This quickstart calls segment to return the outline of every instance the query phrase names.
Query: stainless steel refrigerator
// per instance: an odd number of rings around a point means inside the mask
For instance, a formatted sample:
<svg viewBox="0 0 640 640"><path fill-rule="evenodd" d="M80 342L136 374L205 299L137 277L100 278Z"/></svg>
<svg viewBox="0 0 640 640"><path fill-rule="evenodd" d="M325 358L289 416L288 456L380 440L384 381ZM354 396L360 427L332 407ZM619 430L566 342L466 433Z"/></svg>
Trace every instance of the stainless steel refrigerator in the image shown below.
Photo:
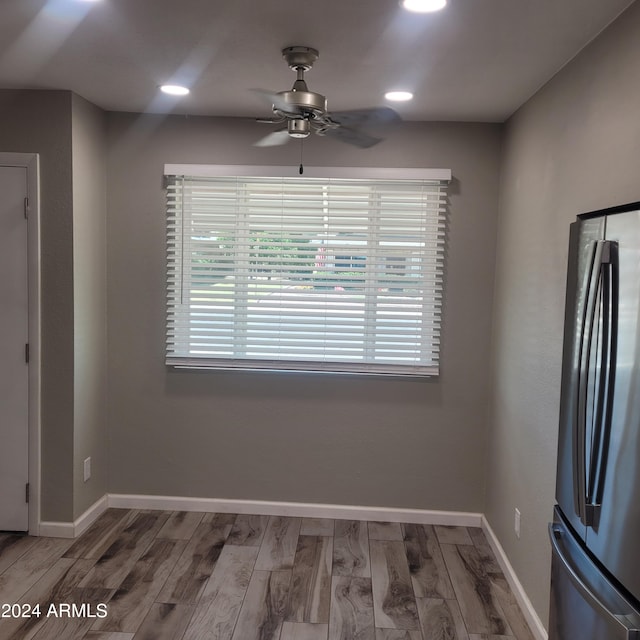
<svg viewBox="0 0 640 640"><path fill-rule="evenodd" d="M552 546L552 574L549 640L617 640L640 639L640 202L582 215L571 225L565 320L556 498L554 521L549 528Z"/></svg>

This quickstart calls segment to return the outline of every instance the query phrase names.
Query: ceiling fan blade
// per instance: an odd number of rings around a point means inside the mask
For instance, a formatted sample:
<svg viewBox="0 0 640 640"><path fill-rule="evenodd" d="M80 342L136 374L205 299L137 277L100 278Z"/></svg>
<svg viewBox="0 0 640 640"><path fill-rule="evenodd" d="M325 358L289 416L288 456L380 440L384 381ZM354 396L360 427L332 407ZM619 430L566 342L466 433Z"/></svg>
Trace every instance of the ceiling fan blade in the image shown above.
<svg viewBox="0 0 640 640"><path fill-rule="evenodd" d="M281 129L271 133L254 143L254 146L261 147L266 147L277 146L282 145L287 143L289 139L289 135L287 129Z"/></svg>
<svg viewBox="0 0 640 640"><path fill-rule="evenodd" d="M256 88L251 90L275 108L284 113L290 114L293 116L297 116L303 114L300 108L287 102L279 93Z"/></svg>
<svg viewBox="0 0 640 640"><path fill-rule="evenodd" d="M264 123L269 124L280 124L288 120L287 119L286 117L282 116L283 117L261 118L255 118L256 122Z"/></svg>
<svg viewBox="0 0 640 640"><path fill-rule="evenodd" d="M349 144L362 148L369 148L382 141L382 138L372 136L359 130L343 126L339 126L339 127L327 129L321 134L323 135L335 138L340 141Z"/></svg>
<svg viewBox="0 0 640 640"><path fill-rule="evenodd" d="M394 109L387 107L377 107L365 109L336 112L332 112L328 114L329 118L335 123L349 127L359 127L376 125L381 124L389 124L400 121L401 117Z"/></svg>

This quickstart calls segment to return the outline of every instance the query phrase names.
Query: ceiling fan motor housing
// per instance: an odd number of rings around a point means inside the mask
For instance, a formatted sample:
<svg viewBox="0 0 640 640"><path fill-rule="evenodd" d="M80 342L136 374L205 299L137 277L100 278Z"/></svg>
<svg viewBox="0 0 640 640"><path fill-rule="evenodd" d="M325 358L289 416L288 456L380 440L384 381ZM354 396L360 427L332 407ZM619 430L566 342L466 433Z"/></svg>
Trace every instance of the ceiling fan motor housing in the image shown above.
<svg viewBox="0 0 640 640"><path fill-rule="evenodd" d="M278 95L288 104L300 110L309 117L314 118L325 114L327 110L327 102L325 96L314 92L295 90L279 92Z"/></svg>

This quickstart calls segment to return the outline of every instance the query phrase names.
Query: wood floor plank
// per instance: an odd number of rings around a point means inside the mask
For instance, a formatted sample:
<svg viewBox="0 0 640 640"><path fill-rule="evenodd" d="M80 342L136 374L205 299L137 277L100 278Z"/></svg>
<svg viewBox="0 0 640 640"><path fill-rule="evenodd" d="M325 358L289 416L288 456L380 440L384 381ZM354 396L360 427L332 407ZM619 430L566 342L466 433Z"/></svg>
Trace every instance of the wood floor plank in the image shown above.
<svg viewBox="0 0 640 640"><path fill-rule="evenodd" d="M370 546L373 599L375 623L376 627L396 629L419 629L419 622L417 608L407 561L404 543L397 541L388 541L370 540Z"/></svg>
<svg viewBox="0 0 640 640"><path fill-rule="evenodd" d="M473 544L472 540L466 527L458 526L435 525L434 527L438 540L440 544L469 545Z"/></svg>
<svg viewBox="0 0 640 640"><path fill-rule="evenodd" d="M202 522L205 523L209 523L215 526L222 527L227 527L225 526L233 527L238 515L233 513L213 513L209 512L204 515Z"/></svg>
<svg viewBox="0 0 640 640"><path fill-rule="evenodd" d="M262 542L269 520L269 516L257 515L248 515L240 514L237 517L228 539L228 544L246 546L260 546Z"/></svg>
<svg viewBox="0 0 640 640"><path fill-rule="evenodd" d="M142 624L135 635L135 640L174 640L182 638L184 632L193 614L195 607L192 605L182 605L163 603L155 603L151 607Z"/></svg>
<svg viewBox="0 0 640 640"><path fill-rule="evenodd" d="M469 527L467 530L482 560L486 572L490 574L493 573L502 574L501 568L490 546L484 533L480 527Z"/></svg>
<svg viewBox="0 0 640 640"><path fill-rule="evenodd" d="M513 634L520 640L533 640L533 635L515 598L503 574L491 573L489 577L492 592L498 601L504 615ZM484 557L482 560L484 564Z"/></svg>
<svg viewBox="0 0 640 640"><path fill-rule="evenodd" d="M256 562L255 570L266 571L279 571L290 570L293 566L301 522L301 518L296 518L277 516L271 516L259 552Z"/></svg>
<svg viewBox="0 0 640 640"><path fill-rule="evenodd" d="M65 554L65 557L80 558L99 558L113 542L119 530L125 527L128 522L135 517L136 511L125 509L117 509L109 508L76 540Z"/></svg>
<svg viewBox="0 0 640 640"><path fill-rule="evenodd" d="M328 624L297 623L285 621L281 630L280 640L328 640Z"/></svg>
<svg viewBox="0 0 640 640"><path fill-rule="evenodd" d="M189 540L202 520L205 514L200 512L173 511L167 521L157 535L158 538L163 538Z"/></svg>
<svg viewBox="0 0 640 640"><path fill-rule="evenodd" d="M344 576L333 576L332 581L332 595L329 628L329 639L334 640L375 640L375 634L373 604L371 584L371 579L367 578Z"/></svg>
<svg viewBox="0 0 640 640"><path fill-rule="evenodd" d="M18 602L21 604L40 605L51 602L64 602L72 590L77 584L78 580L76 572L72 571L74 566L78 561L71 558L60 558L24 595ZM0 625L0 640L18 639L23 640L30 640L45 622L47 618L41 617L20 618L4 619Z"/></svg>
<svg viewBox="0 0 640 640"><path fill-rule="evenodd" d="M449 574L467 629L470 633L496 635L513 635L497 600L492 591L490 579L482 567L482 561L474 545L455 545L443 544L441 548Z"/></svg>
<svg viewBox="0 0 640 640"><path fill-rule="evenodd" d="M130 572L113 595L109 603L109 615L105 618L96 621L91 628L92 630L130 632L136 632L145 618L168 577L183 551L186 544L186 540L174 540L157 538L135 564Z"/></svg>
<svg viewBox="0 0 640 640"><path fill-rule="evenodd" d="M38 590L45 584L49 584L48 588L44 592L40 591L40 602L63 603L68 599L74 589L78 588L79 584L95 564L96 559L75 559L62 557L53 567L59 566L62 560L72 562L56 580L52 579L55 574L53 569L40 579L32 589L23 598L33 597L33 593L37 588Z"/></svg>
<svg viewBox="0 0 640 640"><path fill-rule="evenodd" d="M334 536L335 521L333 519L321 518L302 518L302 522L301 526L300 535L325 536Z"/></svg>
<svg viewBox="0 0 640 640"><path fill-rule="evenodd" d="M50 570L72 544L71 540L66 539L41 537L29 548L28 553L23 554L10 565L0 576L0 603L15 603L43 576Z"/></svg>
<svg viewBox="0 0 640 640"><path fill-rule="evenodd" d="M83 640L131 640L134 638L134 634L130 633L108 632L104 632L90 631L84 636Z"/></svg>
<svg viewBox="0 0 640 640"><path fill-rule="evenodd" d="M231 525L219 526L210 522L202 522L196 530L168 578L157 599L157 602L181 604L197 603L205 588L207 581L212 573L225 544Z"/></svg>
<svg viewBox="0 0 640 640"><path fill-rule="evenodd" d="M376 633L375 640L423 640L423 637L420 631L416 630L397 630L376 628ZM441 640L437 635L432 637L428 637L428 640ZM446 640L443 636L442 640Z"/></svg>
<svg viewBox="0 0 640 640"><path fill-rule="evenodd" d="M371 577L367 523L353 520L335 520L335 527L332 574L336 576Z"/></svg>
<svg viewBox="0 0 640 640"><path fill-rule="evenodd" d="M207 583L182 640L230 640L233 632L243 599L247 590L258 553L258 546L235 546L226 544L222 551L211 576Z"/></svg>
<svg viewBox="0 0 640 640"><path fill-rule="evenodd" d="M292 577L287 615L287 620L294 622L321 623L327 624L329 620L329 612L331 593L331 574L333 550L333 538L326 536L304 536L299 536Z"/></svg>
<svg viewBox="0 0 640 640"><path fill-rule="evenodd" d="M291 571L275 571L271 572L255 570L252 575L238 618L232 640L278 640L286 612L289 585L291 580Z"/></svg>
<svg viewBox="0 0 640 640"><path fill-rule="evenodd" d="M33 640L59 640L63 638L71 640L83 637L94 622L98 611L98 606L107 604L114 590L88 587L73 589L65 602L55 605L56 615L51 613L51 608L48 609L47 616L45 623L35 635ZM80 614L76 614L66 608L75 606Z"/></svg>
<svg viewBox="0 0 640 640"><path fill-rule="evenodd" d="M514 640L514 636L502 636L483 634L469 634L469 640Z"/></svg>
<svg viewBox="0 0 640 640"><path fill-rule="evenodd" d="M424 638L443 640L470 640L457 601L440 599L418 598L417 601L421 628Z"/></svg>
<svg viewBox="0 0 640 640"><path fill-rule="evenodd" d="M380 540L403 541L403 535L400 523L373 521L368 521L368 535L370 540Z"/></svg>
<svg viewBox="0 0 640 640"><path fill-rule="evenodd" d="M80 584L81 587L100 587L117 589L135 564L151 544L159 531L163 527L169 516L169 512L151 511L140 511L117 536L107 550L101 555L96 564Z"/></svg>
<svg viewBox="0 0 640 640"><path fill-rule="evenodd" d="M32 547L36 542L37 538L28 535L9 533L4 533L0 535L0 574L6 570L12 564Z"/></svg>
<svg viewBox="0 0 640 640"><path fill-rule="evenodd" d="M440 547L433 526L414 524L403 524L405 546L415 597L440 598L451 599L456 597L446 568Z"/></svg>

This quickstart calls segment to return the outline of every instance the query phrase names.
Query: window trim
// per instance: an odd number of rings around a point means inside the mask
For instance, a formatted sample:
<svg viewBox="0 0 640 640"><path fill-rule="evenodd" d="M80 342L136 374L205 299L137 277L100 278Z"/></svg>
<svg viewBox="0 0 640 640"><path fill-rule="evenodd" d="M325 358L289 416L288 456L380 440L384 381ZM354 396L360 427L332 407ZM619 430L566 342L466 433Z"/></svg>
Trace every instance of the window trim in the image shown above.
<svg viewBox="0 0 640 640"><path fill-rule="evenodd" d="M426 168L395 168L373 167L326 167L304 166L304 177L311 178L331 178L385 180L433 180L450 182L452 178L451 169ZM164 164L164 176L170 176L183 175L193 177L265 177L270 178L293 177L298 175L298 167L284 166L223 165L188 164Z"/></svg>

